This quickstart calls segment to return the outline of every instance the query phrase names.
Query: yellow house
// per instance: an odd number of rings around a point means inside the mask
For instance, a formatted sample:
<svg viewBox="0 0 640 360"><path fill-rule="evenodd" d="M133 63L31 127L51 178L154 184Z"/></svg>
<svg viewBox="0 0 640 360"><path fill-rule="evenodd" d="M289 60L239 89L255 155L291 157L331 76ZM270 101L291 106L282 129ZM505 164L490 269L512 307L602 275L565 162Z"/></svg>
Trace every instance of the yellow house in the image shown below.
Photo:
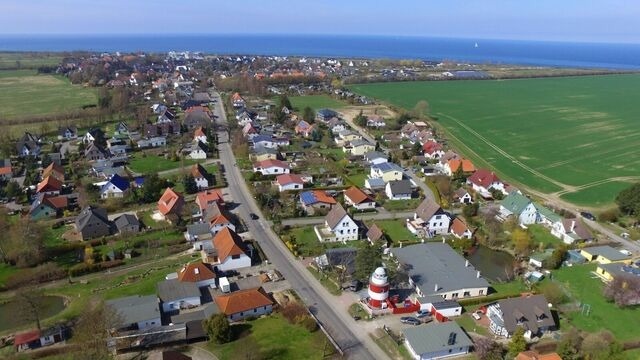
<svg viewBox="0 0 640 360"><path fill-rule="evenodd" d="M348 154L359 156L363 156L367 153L375 150L375 146L363 140L356 140L351 142L347 143L343 146L343 151Z"/></svg>
<svg viewBox="0 0 640 360"><path fill-rule="evenodd" d="M630 255L623 254L623 253L609 246L596 246L594 247L583 248L580 253L584 257L590 262L596 262L600 264L608 264L618 262L624 262L630 260Z"/></svg>
<svg viewBox="0 0 640 360"><path fill-rule="evenodd" d="M372 165L370 169L370 178L379 178L383 179L385 183L392 181L402 180L404 173L402 168L395 163L385 162L387 163L376 164Z"/></svg>
<svg viewBox="0 0 640 360"><path fill-rule="evenodd" d="M627 265L624 263L616 262L618 263L601 264L597 266L596 273L597 275L602 278L606 281L610 281L614 279L614 277L622 275L633 276L639 276L638 273L640 273L640 268L633 266Z"/></svg>

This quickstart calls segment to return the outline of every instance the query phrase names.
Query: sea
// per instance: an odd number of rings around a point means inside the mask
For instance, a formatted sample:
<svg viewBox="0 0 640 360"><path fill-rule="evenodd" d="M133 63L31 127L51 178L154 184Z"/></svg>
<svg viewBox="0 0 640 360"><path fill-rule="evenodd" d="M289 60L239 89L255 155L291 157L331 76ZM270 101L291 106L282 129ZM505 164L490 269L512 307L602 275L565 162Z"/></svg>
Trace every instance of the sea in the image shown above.
<svg viewBox="0 0 640 360"><path fill-rule="evenodd" d="M98 52L151 52L186 51L223 55L261 55L366 58L413 59L431 61L449 61L482 64L509 64L560 67L593 68L631 70L640 69L640 44L584 43L537 41L472 39L421 37L310 35L0 35L0 51L63 51L86 50Z"/></svg>

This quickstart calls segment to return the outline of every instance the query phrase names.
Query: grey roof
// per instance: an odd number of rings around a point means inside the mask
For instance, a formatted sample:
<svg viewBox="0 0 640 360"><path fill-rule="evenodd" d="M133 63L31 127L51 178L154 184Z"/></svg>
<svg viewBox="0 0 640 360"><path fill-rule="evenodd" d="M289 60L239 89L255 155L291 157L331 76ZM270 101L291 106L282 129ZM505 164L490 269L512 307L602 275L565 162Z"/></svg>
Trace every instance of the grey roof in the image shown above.
<svg viewBox="0 0 640 360"><path fill-rule="evenodd" d="M441 323L432 322L428 324L404 329L403 332L405 339L418 355L434 353L448 353L448 350L456 350L461 347L469 347L473 345L471 340L455 321L448 321ZM451 333L455 333L455 341L453 345L448 345L448 341Z"/></svg>
<svg viewBox="0 0 640 360"><path fill-rule="evenodd" d="M325 220L330 229L334 229L344 217L348 215L345 209L338 203L336 206L334 206L326 216Z"/></svg>
<svg viewBox="0 0 640 360"><path fill-rule="evenodd" d="M393 195L404 194L411 194L412 192L412 185L411 181L407 180L399 180L395 181L391 181L387 184L390 188L390 190Z"/></svg>
<svg viewBox="0 0 640 360"><path fill-rule="evenodd" d="M173 279L160 282L157 285L158 296L162 302L170 302L182 299L194 297L200 297L201 294L199 289L195 283L189 282L181 282L177 279Z"/></svg>
<svg viewBox="0 0 640 360"><path fill-rule="evenodd" d="M382 172L389 172L394 171L403 172L403 169L398 165L394 163L390 162L384 162L386 163L375 164L370 167L377 169L378 169Z"/></svg>
<svg viewBox="0 0 640 360"><path fill-rule="evenodd" d="M105 301L107 302L105 303L117 312L125 323L124 325L152 319L156 319L161 317L158 300L155 295L142 296L138 295L126 297Z"/></svg>
<svg viewBox="0 0 640 360"><path fill-rule="evenodd" d="M362 139L357 139L350 142L349 145L353 147L364 145L367 145L374 146L366 140Z"/></svg>
<svg viewBox="0 0 640 360"><path fill-rule="evenodd" d="M620 276L640 276L640 268L634 266L630 266L623 263L617 262L613 262L615 263L603 264L598 265L598 267L603 269L608 272L611 276L615 277Z"/></svg>
<svg viewBox="0 0 640 360"><path fill-rule="evenodd" d="M555 327L555 321L548 307L548 302L543 295L537 295L533 296L513 298L497 301L502 313L502 318L504 322L504 326L510 334L516 330L517 326L521 326L526 330L531 330L534 334L538 333L539 328L544 327Z"/></svg>
<svg viewBox="0 0 640 360"><path fill-rule="evenodd" d="M190 321L208 319L211 315L221 313L215 301L207 304L201 308L197 310L193 311L181 311L181 314L171 316L171 323L177 324L186 323Z"/></svg>
<svg viewBox="0 0 640 360"><path fill-rule="evenodd" d="M353 248L335 248L331 249L328 249L322 257L321 255L322 261L326 261L326 265L335 266L344 266L347 274L353 274L355 271L355 260L357 253L357 249Z"/></svg>
<svg viewBox="0 0 640 360"><path fill-rule="evenodd" d="M135 215L129 214L125 214L118 216L114 221L114 223L118 229L120 229L131 225L136 226L140 226L139 220L138 219Z"/></svg>
<svg viewBox="0 0 640 360"><path fill-rule="evenodd" d="M375 188L380 187L384 187L385 185L385 183L383 179L381 178L370 178L365 180L368 182L370 186Z"/></svg>
<svg viewBox="0 0 640 360"><path fill-rule="evenodd" d="M589 253L589 254L594 255L601 256L610 260L611 261L616 261L625 260L630 257L622 253L616 249L607 245L603 246L599 246L584 248L582 250Z"/></svg>
<svg viewBox="0 0 640 360"><path fill-rule="evenodd" d="M400 248L394 248L390 251L400 262L409 266L409 275L413 281L420 289L424 295L433 295L463 289L489 287L489 283L482 277L477 277L477 270L470 264L466 267L466 260L452 249L448 244L438 243L424 243ZM434 291L437 284L439 291Z"/></svg>
<svg viewBox="0 0 640 360"><path fill-rule="evenodd" d="M417 216L424 221L428 221L432 217L437 214L444 214L444 212L440 206L434 200L429 197L427 197L418 207L415 212Z"/></svg>
<svg viewBox="0 0 640 360"><path fill-rule="evenodd" d="M197 235L210 234L210 229L209 224L208 224L204 222L199 222L197 223L191 224L187 226L187 232L191 235Z"/></svg>
<svg viewBox="0 0 640 360"><path fill-rule="evenodd" d="M364 156L367 161L373 161L371 160L382 158L386 160L388 157L384 154L376 151L373 151L366 153Z"/></svg>
<svg viewBox="0 0 640 360"><path fill-rule="evenodd" d="M107 211L103 208L89 206L84 208L78 216L75 222L77 230L82 232L86 228L90 226L93 228L99 227L104 229L109 228L111 224L108 219Z"/></svg>

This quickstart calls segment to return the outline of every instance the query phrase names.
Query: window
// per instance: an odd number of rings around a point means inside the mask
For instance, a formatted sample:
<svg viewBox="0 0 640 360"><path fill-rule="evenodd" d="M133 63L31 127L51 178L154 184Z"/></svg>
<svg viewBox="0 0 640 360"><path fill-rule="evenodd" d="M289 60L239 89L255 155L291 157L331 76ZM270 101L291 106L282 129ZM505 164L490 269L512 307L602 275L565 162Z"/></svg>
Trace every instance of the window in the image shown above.
<svg viewBox="0 0 640 360"><path fill-rule="evenodd" d="M257 309L253 309L253 312L256 313L257 313Z"/></svg>
<svg viewBox="0 0 640 360"><path fill-rule="evenodd" d="M470 296L470 292L469 291L465 291L463 294L463 298L464 297Z"/></svg>
<svg viewBox="0 0 640 360"><path fill-rule="evenodd" d="M232 259L239 259L240 257L240 255L232 255Z"/></svg>
<svg viewBox="0 0 640 360"><path fill-rule="evenodd" d="M479 290L479 295L483 295L484 294L484 290Z"/></svg>
<svg viewBox="0 0 640 360"><path fill-rule="evenodd" d="M456 292L457 293L453 293L452 296L453 299L458 298L458 293Z"/></svg>

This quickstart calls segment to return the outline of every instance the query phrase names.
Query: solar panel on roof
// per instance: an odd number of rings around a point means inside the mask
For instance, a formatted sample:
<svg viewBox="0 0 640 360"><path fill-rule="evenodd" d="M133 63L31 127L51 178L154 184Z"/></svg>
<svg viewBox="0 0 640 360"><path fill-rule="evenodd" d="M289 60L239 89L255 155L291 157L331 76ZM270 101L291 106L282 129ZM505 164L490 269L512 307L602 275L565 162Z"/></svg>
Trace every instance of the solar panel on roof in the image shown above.
<svg viewBox="0 0 640 360"><path fill-rule="evenodd" d="M313 192L309 191L308 191L300 194L301 201L305 204L312 204L316 202L317 202L317 200Z"/></svg>

